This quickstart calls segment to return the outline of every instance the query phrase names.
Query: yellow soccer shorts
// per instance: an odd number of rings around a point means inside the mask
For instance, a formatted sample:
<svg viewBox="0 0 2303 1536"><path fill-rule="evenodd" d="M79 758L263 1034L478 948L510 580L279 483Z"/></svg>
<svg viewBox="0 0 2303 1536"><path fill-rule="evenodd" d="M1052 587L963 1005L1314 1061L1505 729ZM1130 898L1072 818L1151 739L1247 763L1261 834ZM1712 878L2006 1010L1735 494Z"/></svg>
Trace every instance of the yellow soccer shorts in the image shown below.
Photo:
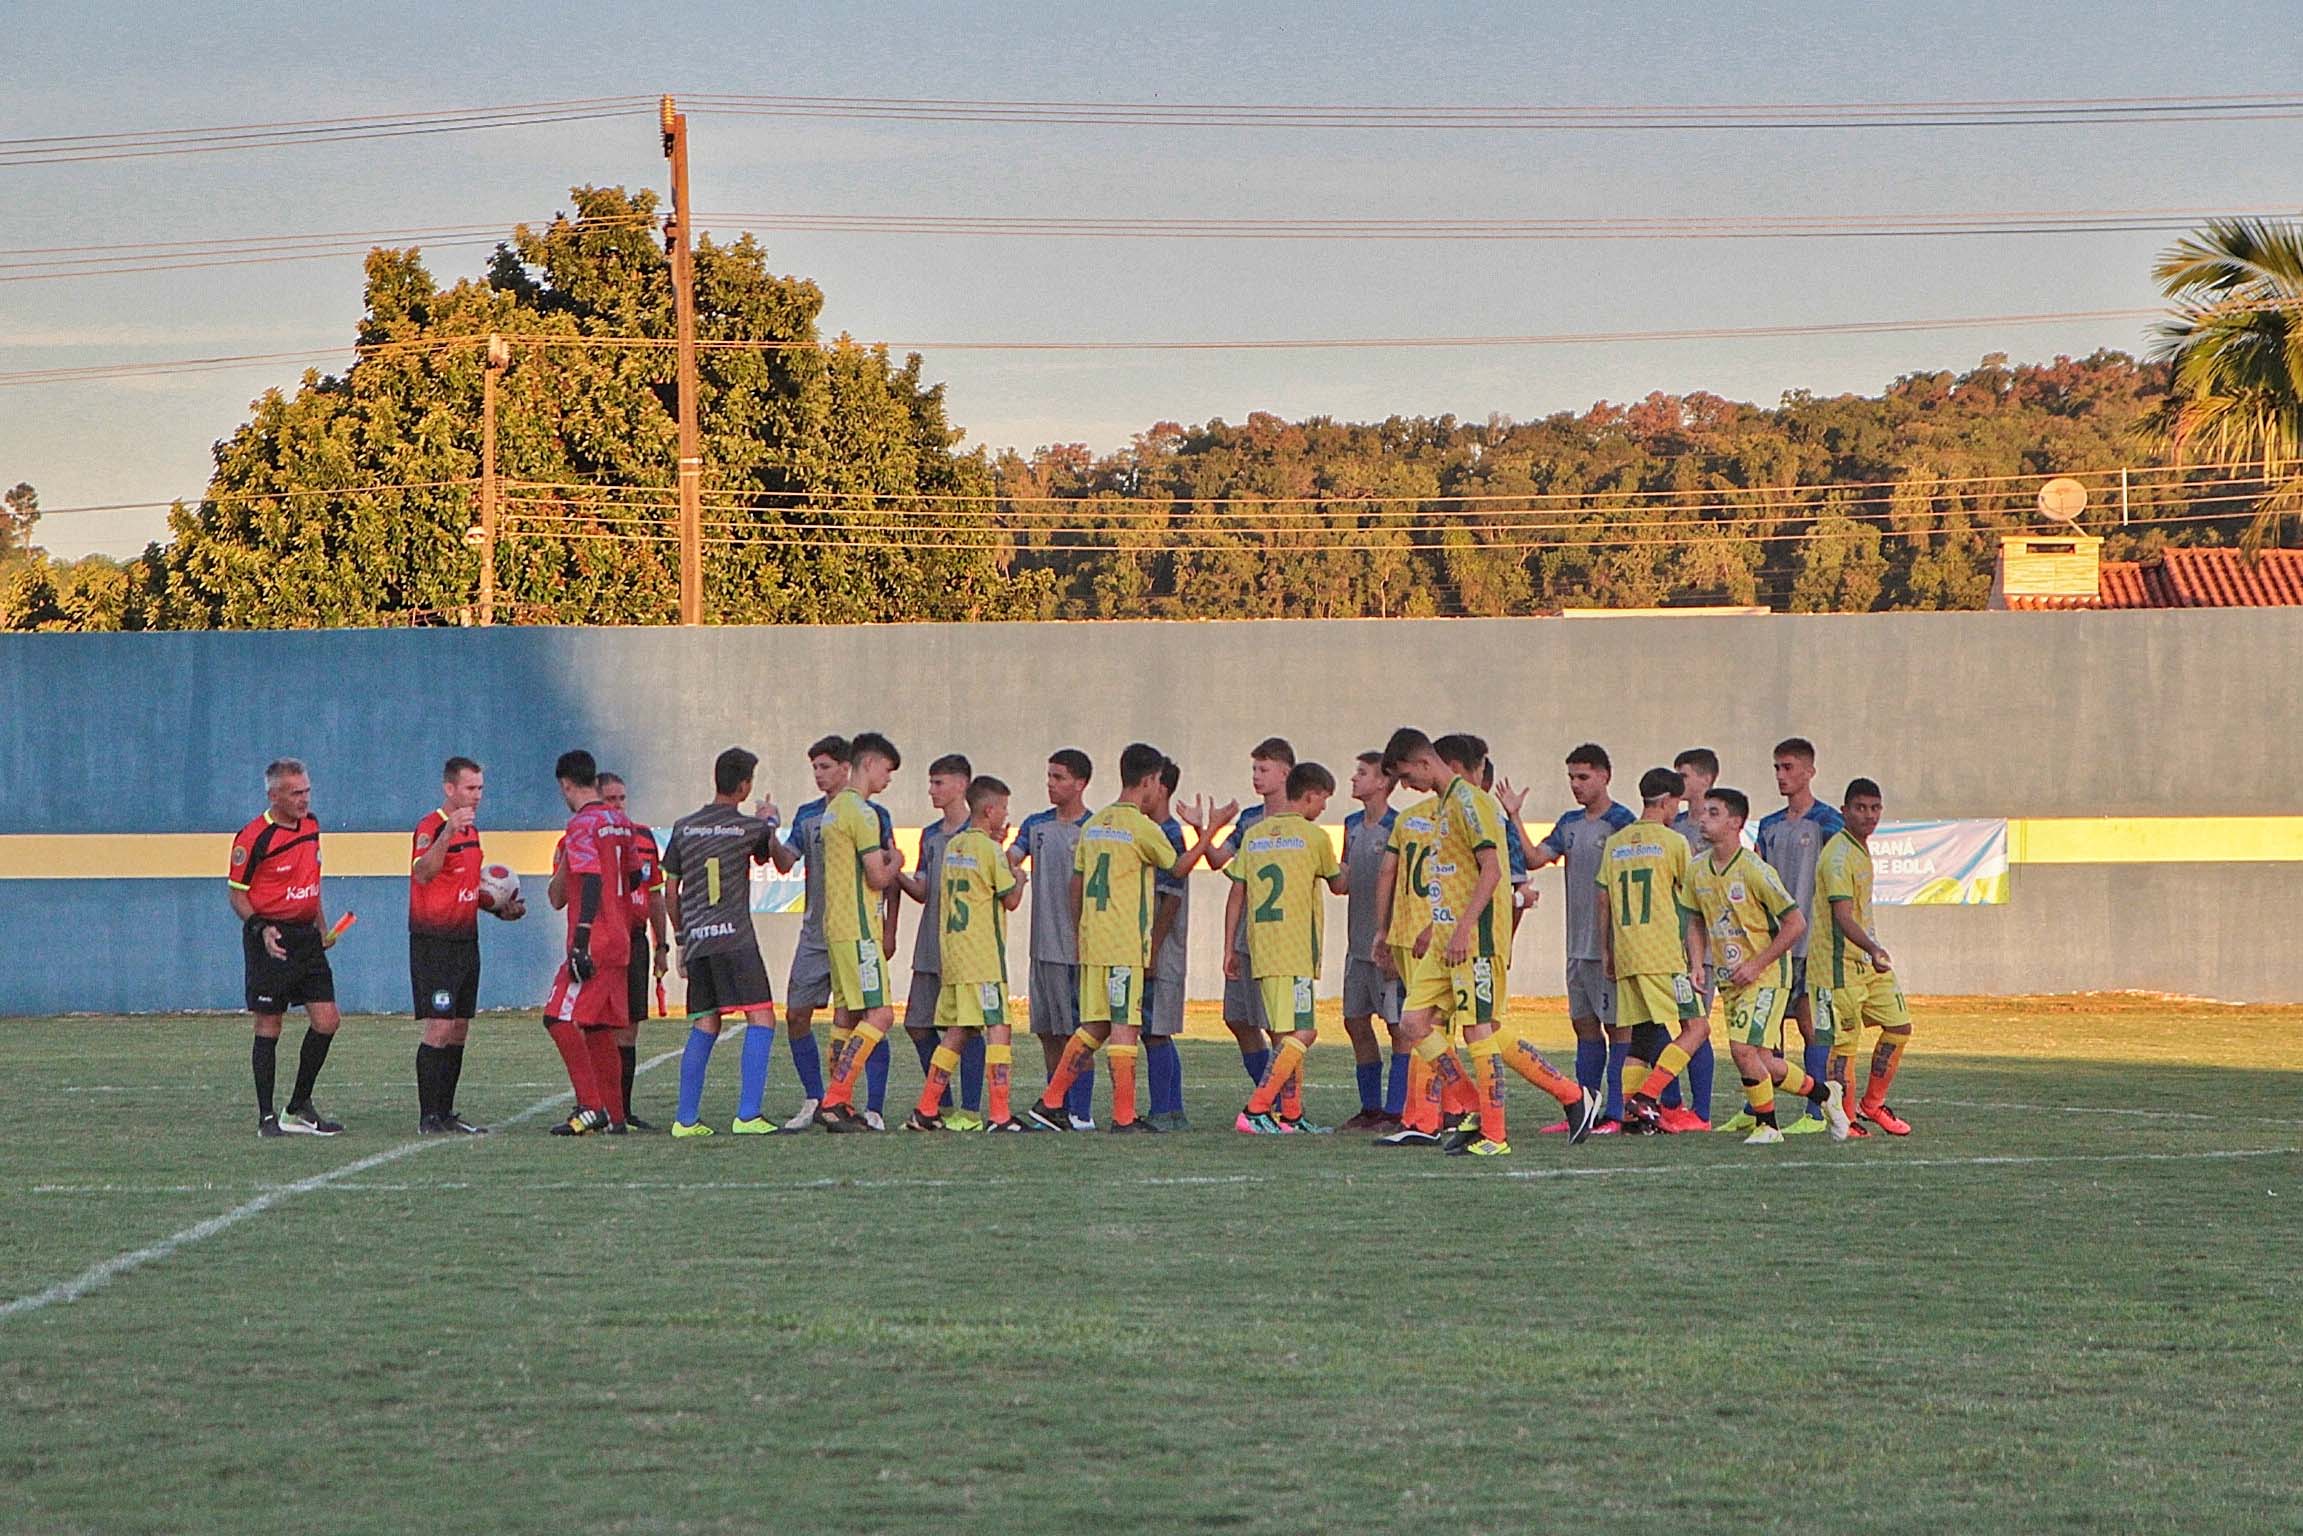
<svg viewBox="0 0 2303 1536"><path fill-rule="evenodd" d="M1778 980L1767 980L1739 990L1722 983L1720 996L1727 1037L1731 1043L1743 1043L1765 1049L1783 1024L1790 999L1790 988Z"/></svg>
<svg viewBox="0 0 2303 1536"><path fill-rule="evenodd" d="M1313 1028L1315 1009L1314 978L1282 975L1273 975L1256 978L1268 1026L1274 1035Z"/></svg>
<svg viewBox="0 0 2303 1536"><path fill-rule="evenodd" d="M1141 993L1142 974L1138 968L1125 966L1105 966L1082 964L1079 969L1079 1023L1129 1024L1137 1022L1135 1004Z"/></svg>
<svg viewBox="0 0 2303 1536"><path fill-rule="evenodd" d="M1834 1054L1851 1055L1857 1053L1865 1029L1909 1028L1911 1021L1900 984L1894 975L1867 971L1849 974L1848 985L1835 988L1816 986L1812 995L1817 1027L1834 1031Z"/></svg>
<svg viewBox="0 0 2303 1536"><path fill-rule="evenodd" d="M1686 973L1619 976L1616 980L1616 1028L1628 1028L1643 1024L1660 1025L1675 1032L1685 1023L1701 1016L1704 1005Z"/></svg>
<svg viewBox="0 0 2303 1536"><path fill-rule="evenodd" d="M936 1026L940 1029L959 1027L971 1029L1003 1025L1008 1022L1005 983L995 982L947 982L940 988L935 1016Z"/></svg>
<svg viewBox="0 0 2303 1536"><path fill-rule="evenodd" d="M1507 990L1507 964L1502 956L1474 956L1454 968L1446 965L1437 939L1415 964L1416 968L1409 979L1404 1007L1406 1012L1437 1011L1457 1025L1496 1023L1502 1018Z"/></svg>
<svg viewBox="0 0 2303 1536"><path fill-rule="evenodd" d="M853 942L835 942L828 944L832 975L833 1002L855 1014L887 1007L885 966L876 939L867 938Z"/></svg>

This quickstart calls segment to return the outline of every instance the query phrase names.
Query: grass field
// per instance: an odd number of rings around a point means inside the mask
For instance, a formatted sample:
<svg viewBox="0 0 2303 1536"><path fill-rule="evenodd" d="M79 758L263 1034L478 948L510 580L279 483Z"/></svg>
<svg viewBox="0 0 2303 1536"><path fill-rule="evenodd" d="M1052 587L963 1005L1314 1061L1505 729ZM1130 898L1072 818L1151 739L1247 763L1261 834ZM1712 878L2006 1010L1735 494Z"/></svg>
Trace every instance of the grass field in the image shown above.
<svg viewBox="0 0 2303 1536"><path fill-rule="evenodd" d="M12 1132L0 1145L0 1306L269 1197L270 1204L62 1301L0 1314L0 1527L13 1531L364 1530L800 1531L1327 1530L2253 1531L2303 1529L2293 1448L2302 1443L2303 1011L2097 999L1921 1002L1920 1036L1894 1099L1919 1128L1909 1141L1745 1149L1728 1136L1559 1143L1525 1092L1510 1161L1379 1152L1348 1138L1246 1139L1222 1129L1245 1083L1227 1040L1186 1044L1197 1132L1176 1137L549 1139L557 1064L532 1021L479 1024L462 1104L474 1118L530 1118L489 1139L412 1141L409 1023L349 1020L320 1095L351 1135L260 1143L247 1108L245 1023L219 1018L10 1022ZM1348 1053L1315 1051L1313 1114L1349 1114ZM670 1062L641 1078L641 1112L669 1120ZM706 1113L725 1126L736 1064L723 1049ZM1564 1039L1555 1003L1529 1011L1539 1040ZM797 1096L780 1041L772 1108ZM652 1028L644 1056L678 1044L670 1025ZM901 1051L893 1105L917 1079Z"/></svg>

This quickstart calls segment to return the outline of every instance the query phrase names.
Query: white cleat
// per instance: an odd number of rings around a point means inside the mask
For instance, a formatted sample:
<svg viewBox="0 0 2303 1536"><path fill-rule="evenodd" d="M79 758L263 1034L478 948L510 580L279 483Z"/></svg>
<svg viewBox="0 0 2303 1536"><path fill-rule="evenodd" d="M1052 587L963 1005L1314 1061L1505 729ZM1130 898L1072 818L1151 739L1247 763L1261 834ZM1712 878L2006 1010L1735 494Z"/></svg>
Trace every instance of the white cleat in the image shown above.
<svg viewBox="0 0 2303 1536"><path fill-rule="evenodd" d="M820 1104L818 1099L810 1098L802 1101L799 1112L783 1123L781 1129L786 1132L800 1132L808 1130L813 1126Z"/></svg>
<svg viewBox="0 0 2303 1536"><path fill-rule="evenodd" d="M1785 1140L1782 1132L1777 1126L1761 1124L1744 1140L1743 1145L1771 1145L1780 1144Z"/></svg>
<svg viewBox="0 0 2303 1536"><path fill-rule="evenodd" d="M870 1130L877 1132L884 1132L887 1128L881 1112L867 1110L863 1118Z"/></svg>
<svg viewBox="0 0 2303 1536"><path fill-rule="evenodd" d="M1072 1130L1076 1132L1094 1132L1097 1128L1096 1123L1092 1117L1070 1116L1069 1121Z"/></svg>
<svg viewBox="0 0 2303 1536"><path fill-rule="evenodd" d="M1844 1142L1850 1138L1851 1123L1844 1104L1844 1085L1835 1080L1827 1084L1827 1095L1824 1105L1824 1112L1829 1138L1835 1142Z"/></svg>

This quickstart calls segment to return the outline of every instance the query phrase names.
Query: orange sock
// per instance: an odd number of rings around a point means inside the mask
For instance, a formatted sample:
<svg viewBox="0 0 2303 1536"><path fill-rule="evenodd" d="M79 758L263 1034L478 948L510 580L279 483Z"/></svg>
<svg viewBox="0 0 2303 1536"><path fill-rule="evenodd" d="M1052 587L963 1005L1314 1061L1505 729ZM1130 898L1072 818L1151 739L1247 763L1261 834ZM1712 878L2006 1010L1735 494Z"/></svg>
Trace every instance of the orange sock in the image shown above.
<svg viewBox="0 0 2303 1536"><path fill-rule="evenodd" d="M1635 1091L1635 1096L1651 1100L1659 1100L1663 1091L1687 1067L1690 1055L1675 1042L1664 1047L1655 1063Z"/></svg>
<svg viewBox="0 0 2303 1536"><path fill-rule="evenodd" d="M933 1053L923 1088L916 1105L917 1112L928 1119L938 1115L953 1072L957 1070L960 1059L959 1054L940 1044Z"/></svg>
<svg viewBox="0 0 2303 1536"><path fill-rule="evenodd" d="M1112 1100L1111 1118L1115 1125L1130 1125L1136 1121L1136 1078L1140 1046L1133 1044L1112 1044L1106 1053L1110 1072Z"/></svg>
<svg viewBox="0 0 2303 1536"><path fill-rule="evenodd" d="M1513 1070L1564 1106L1580 1104L1582 1091L1574 1081L1557 1072L1527 1040L1518 1039L1513 1041L1503 1056Z"/></svg>
<svg viewBox="0 0 2303 1536"><path fill-rule="evenodd" d="M1300 1121L1303 1116L1302 1090L1304 1077L1301 1063L1289 1079L1282 1094L1278 1112L1283 1119L1290 1121Z"/></svg>
<svg viewBox="0 0 2303 1536"><path fill-rule="evenodd" d="M1420 1057L1411 1054L1408 1069L1407 1093L1402 1112L1402 1126L1436 1135L1440 1122L1440 1109L1430 1065Z"/></svg>
<svg viewBox="0 0 2303 1536"><path fill-rule="evenodd" d="M1862 1101L1865 1107L1877 1108L1883 1105L1887 1091L1899 1067L1901 1057L1911 1038L1907 1030L1883 1033L1874 1051Z"/></svg>
<svg viewBox="0 0 2303 1536"><path fill-rule="evenodd" d="M994 1125L1013 1119L1011 1099L1012 1065L1012 1045L987 1045L985 1052L986 1068L987 1118Z"/></svg>
<svg viewBox="0 0 2303 1536"><path fill-rule="evenodd" d="M1491 1035L1478 1041L1469 1043L1466 1048L1470 1058L1471 1078L1476 1090L1481 1134L1487 1140L1499 1143L1507 1141L1505 1101L1501 1072L1501 1041Z"/></svg>
<svg viewBox="0 0 2303 1536"><path fill-rule="evenodd" d="M825 1094L824 1103L828 1106L852 1105L854 1086L862 1074L865 1064L885 1033L868 1023L856 1028L847 1041L836 1048L834 1077Z"/></svg>
<svg viewBox="0 0 2303 1536"><path fill-rule="evenodd" d="M1040 1106L1051 1110L1062 1106L1070 1088L1101 1043L1084 1029L1078 1029L1067 1041L1056 1068L1040 1101Z"/></svg>
<svg viewBox="0 0 2303 1536"><path fill-rule="evenodd" d="M1292 1085L1300 1079L1305 1048L1291 1032L1281 1039L1265 1077L1248 1102L1247 1109L1250 1114L1271 1114L1277 1108Z"/></svg>
<svg viewBox="0 0 2303 1536"><path fill-rule="evenodd" d="M1451 1123L1464 1116L1476 1113L1478 1106L1478 1096L1468 1077L1445 1086L1441 1095L1441 1111L1443 1120Z"/></svg>
<svg viewBox="0 0 2303 1536"><path fill-rule="evenodd" d="M1802 1067L1787 1064L1785 1075L1777 1086L1783 1093L1798 1097L1810 1097L1816 1085L1815 1080L1804 1071Z"/></svg>

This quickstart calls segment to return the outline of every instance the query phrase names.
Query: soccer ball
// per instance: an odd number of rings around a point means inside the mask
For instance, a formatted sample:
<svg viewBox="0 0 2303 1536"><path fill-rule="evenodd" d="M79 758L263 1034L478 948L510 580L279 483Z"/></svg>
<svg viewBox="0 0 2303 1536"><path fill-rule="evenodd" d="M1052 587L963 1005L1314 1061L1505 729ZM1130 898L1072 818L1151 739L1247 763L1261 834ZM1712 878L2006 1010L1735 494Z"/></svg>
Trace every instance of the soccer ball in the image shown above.
<svg viewBox="0 0 2303 1536"><path fill-rule="evenodd" d="M479 873L478 886L480 904L489 910L499 912L516 902L520 895L520 883L517 874L507 866L499 863L485 866Z"/></svg>

